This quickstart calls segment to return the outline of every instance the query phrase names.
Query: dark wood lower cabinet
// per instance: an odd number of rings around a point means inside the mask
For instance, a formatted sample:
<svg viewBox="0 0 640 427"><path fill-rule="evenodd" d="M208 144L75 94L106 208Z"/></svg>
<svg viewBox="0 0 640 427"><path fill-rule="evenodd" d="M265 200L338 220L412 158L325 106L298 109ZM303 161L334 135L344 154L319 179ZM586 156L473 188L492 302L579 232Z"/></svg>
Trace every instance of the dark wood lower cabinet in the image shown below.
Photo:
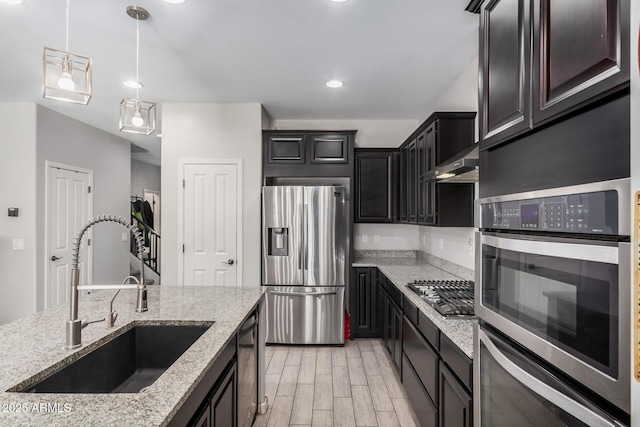
<svg viewBox="0 0 640 427"><path fill-rule="evenodd" d="M402 382L416 415L422 427L438 427L438 410L436 406L429 397L413 367L404 354L403 357Z"/></svg>
<svg viewBox="0 0 640 427"><path fill-rule="evenodd" d="M440 427L472 427L473 423L473 406L471 394L465 389L446 366L441 361L440 366L440 374L439 378L440 388L440 400L439 404L440 420Z"/></svg>
<svg viewBox="0 0 640 427"><path fill-rule="evenodd" d="M197 427L237 427L237 419L236 415L237 411L236 388L237 390L237 365L235 362L229 368L223 379L215 389L209 401L199 417L192 426Z"/></svg>
<svg viewBox="0 0 640 427"><path fill-rule="evenodd" d="M352 338L356 338L379 337L379 330L376 311L378 294L377 291L376 268L353 268L352 279L350 289L351 334Z"/></svg>
<svg viewBox="0 0 640 427"><path fill-rule="evenodd" d="M231 341L222 351L213 365L196 386L187 399L178 410L175 416L169 421L168 426L173 427L193 426L200 427L237 427L237 373L236 350L236 338L234 337Z"/></svg>

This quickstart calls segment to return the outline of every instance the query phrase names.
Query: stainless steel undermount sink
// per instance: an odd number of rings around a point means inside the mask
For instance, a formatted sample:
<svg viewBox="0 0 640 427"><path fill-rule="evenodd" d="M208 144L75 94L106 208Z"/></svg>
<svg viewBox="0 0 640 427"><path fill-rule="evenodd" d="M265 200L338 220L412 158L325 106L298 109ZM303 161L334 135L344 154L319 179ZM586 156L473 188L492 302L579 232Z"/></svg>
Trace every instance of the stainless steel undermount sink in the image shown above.
<svg viewBox="0 0 640 427"><path fill-rule="evenodd" d="M116 337L40 381L21 390L15 391L31 393L136 393L155 382L213 323L205 325L138 325Z"/></svg>

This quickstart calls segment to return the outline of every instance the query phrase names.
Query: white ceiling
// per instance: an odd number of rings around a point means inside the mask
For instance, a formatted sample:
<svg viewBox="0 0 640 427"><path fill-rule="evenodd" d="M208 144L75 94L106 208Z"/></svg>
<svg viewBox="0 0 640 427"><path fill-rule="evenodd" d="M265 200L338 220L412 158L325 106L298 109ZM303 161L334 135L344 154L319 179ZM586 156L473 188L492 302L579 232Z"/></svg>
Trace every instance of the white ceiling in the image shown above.
<svg viewBox="0 0 640 427"><path fill-rule="evenodd" d="M126 6L134 4L146 8L152 17L140 23L140 79L144 85L139 97L158 102L160 120L161 103L262 103L273 119L421 119L433 99L461 73L477 54L478 17L463 10L469 0L350 0L345 3L332 3L327 0L187 0L183 5L172 5L160 0L71 0L69 51L92 57L94 62L94 92L88 107L43 99L41 91L42 53L45 46L64 50L66 0L25 0L22 5L0 4L0 52L2 75L0 79L0 102L34 102L131 141L148 150L145 160L159 164L160 139L155 136L133 136L118 131L119 103L124 96L135 97L135 90L124 87L121 81L135 78L135 21L126 14ZM323 84L330 79L340 79L346 84L340 89L329 89Z"/></svg>

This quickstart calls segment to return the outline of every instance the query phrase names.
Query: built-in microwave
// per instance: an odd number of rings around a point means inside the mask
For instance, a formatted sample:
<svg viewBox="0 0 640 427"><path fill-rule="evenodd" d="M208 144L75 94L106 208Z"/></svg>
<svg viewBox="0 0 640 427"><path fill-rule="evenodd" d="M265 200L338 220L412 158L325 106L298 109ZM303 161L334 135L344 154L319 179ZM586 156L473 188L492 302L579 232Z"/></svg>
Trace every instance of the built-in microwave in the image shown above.
<svg viewBox="0 0 640 427"><path fill-rule="evenodd" d="M630 188L628 179L619 180L480 199L480 231L476 238L476 289L475 312L481 320L517 343L574 381L626 413L630 412L630 299L631 295L630 262Z"/></svg>

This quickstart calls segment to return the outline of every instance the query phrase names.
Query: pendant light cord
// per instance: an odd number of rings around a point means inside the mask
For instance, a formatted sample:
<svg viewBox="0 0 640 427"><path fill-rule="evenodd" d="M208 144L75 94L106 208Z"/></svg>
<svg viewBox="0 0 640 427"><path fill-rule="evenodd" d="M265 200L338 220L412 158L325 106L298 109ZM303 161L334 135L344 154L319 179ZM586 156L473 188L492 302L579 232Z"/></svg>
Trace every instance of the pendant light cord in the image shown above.
<svg viewBox="0 0 640 427"><path fill-rule="evenodd" d="M139 46L140 42L139 29L139 20L140 19L136 18L136 99L139 99L139 94L138 94L140 82L139 77Z"/></svg>
<svg viewBox="0 0 640 427"><path fill-rule="evenodd" d="M70 0L66 0L66 21L65 42L65 51L69 53L69 26L70 6Z"/></svg>

